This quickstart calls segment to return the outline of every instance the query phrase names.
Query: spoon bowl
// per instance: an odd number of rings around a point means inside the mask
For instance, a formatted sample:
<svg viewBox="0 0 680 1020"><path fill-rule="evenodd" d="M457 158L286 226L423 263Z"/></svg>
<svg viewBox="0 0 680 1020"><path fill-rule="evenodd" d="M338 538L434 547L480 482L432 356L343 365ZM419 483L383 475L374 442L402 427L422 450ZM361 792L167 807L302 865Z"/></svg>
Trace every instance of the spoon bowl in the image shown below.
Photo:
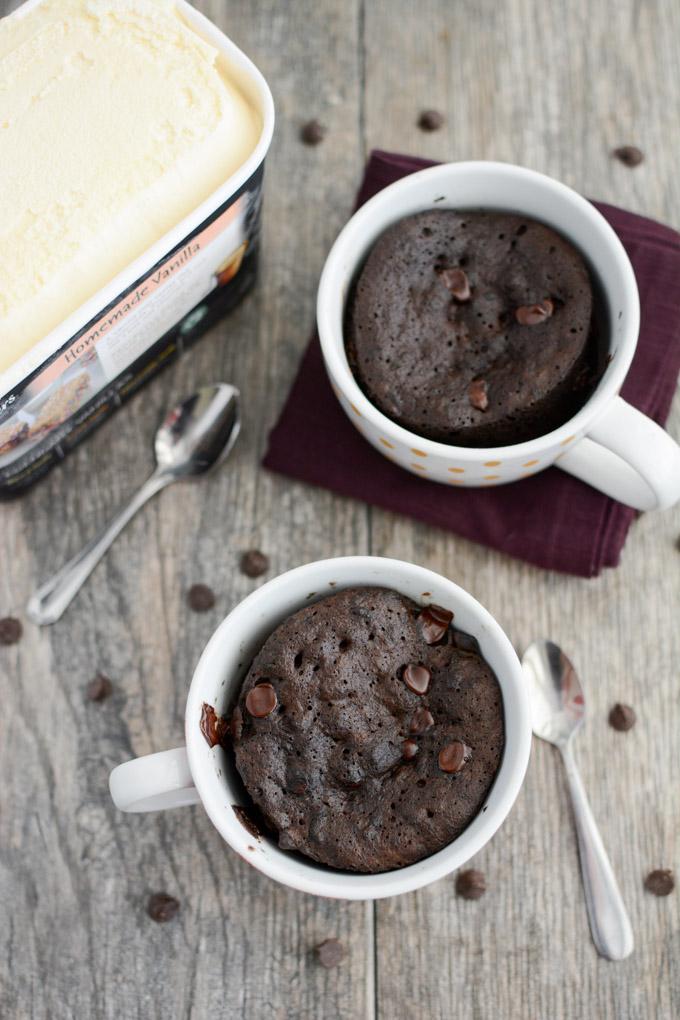
<svg viewBox="0 0 680 1020"><path fill-rule="evenodd" d="M582 725L585 717L585 704L584 693L578 676L571 662L559 646L548 640L535 641L526 651L522 662L525 677L529 683L532 714L532 727L536 736L559 747L564 745Z"/></svg>
<svg viewBox="0 0 680 1020"><path fill-rule="evenodd" d="M160 471L169 472L176 477L190 477L202 474L219 464L228 456L240 432L239 391L234 387L223 382L202 388L169 411L156 433L154 447L157 466Z"/></svg>

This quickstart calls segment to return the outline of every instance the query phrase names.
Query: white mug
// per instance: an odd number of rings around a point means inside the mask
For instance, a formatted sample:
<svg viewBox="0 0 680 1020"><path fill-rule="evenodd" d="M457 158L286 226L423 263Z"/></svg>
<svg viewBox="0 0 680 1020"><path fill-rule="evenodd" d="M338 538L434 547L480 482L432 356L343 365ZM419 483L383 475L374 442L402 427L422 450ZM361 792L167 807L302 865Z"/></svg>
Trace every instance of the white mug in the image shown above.
<svg viewBox="0 0 680 1020"><path fill-rule="evenodd" d="M325 365L337 397L352 423L379 452L412 473L430 480L465 487L502 485L534 474L554 464L619 501L641 510L669 507L680 498L680 448L662 428L617 396L633 359L639 332L639 297L633 269L618 236L592 204L563 184L540 173L509 164L482 161L444 164L416 172L383 189L356 212L336 239L324 266L318 291L317 323ZM468 448L432 441L409 431L389 419L368 400L354 378L346 356L343 334L344 305L354 276L375 240L394 222L413 213L432 208L490 208L521 213L554 227L580 250L595 272L607 304L610 360L595 391L576 415L558 429L530 441L502 447Z"/></svg>
<svg viewBox="0 0 680 1020"><path fill-rule="evenodd" d="M356 556L314 562L292 570L263 585L237 606L217 629L200 658L189 691L185 719L186 746L138 758L115 767L110 776L110 792L118 809L130 812L151 811L201 802L218 831L231 848L263 873L294 889L327 897L368 900L409 892L443 877L464 864L487 843L507 816L520 790L528 763L531 739L530 705L517 655L498 623L474 598L448 579L417 565L386 558ZM243 806L244 794L232 757L220 746L210 748L199 727L203 703L209 703L220 714L228 712L253 657L278 624L295 611L315 599L353 585L388 587L422 604L432 602L454 610L456 626L477 638L482 654L494 671L501 689L505 724L505 744L501 765L483 807L460 836L437 853L408 867L377 874L359 874L333 870L298 854L279 849L274 840L264 835L254 836L239 819L234 807Z"/></svg>

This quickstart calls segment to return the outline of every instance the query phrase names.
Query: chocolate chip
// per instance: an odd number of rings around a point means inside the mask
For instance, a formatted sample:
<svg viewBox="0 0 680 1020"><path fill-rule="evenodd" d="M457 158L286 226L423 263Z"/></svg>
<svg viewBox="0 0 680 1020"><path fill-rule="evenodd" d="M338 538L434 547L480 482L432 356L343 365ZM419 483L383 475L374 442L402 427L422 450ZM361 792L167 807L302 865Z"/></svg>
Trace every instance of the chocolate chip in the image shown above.
<svg viewBox="0 0 680 1020"><path fill-rule="evenodd" d="M147 912L150 918L156 922L161 923L165 923L173 919L180 909L180 904L178 900L167 894L162 892L151 895L147 904Z"/></svg>
<svg viewBox="0 0 680 1020"><path fill-rule="evenodd" d="M440 641L446 635L454 614L450 611L437 605L432 604L424 608L420 613L418 619L423 637L427 644L432 645Z"/></svg>
<svg viewBox="0 0 680 1020"><path fill-rule="evenodd" d="M446 773L452 774L460 772L466 763L470 760L473 750L462 741L456 740L447 745L439 752L438 759L439 768Z"/></svg>
<svg viewBox="0 0 680 1020"><path fill-rule="evenodd" d="M515 318L518 323L523 326L531 326L543 323L552 316L554 309L554 304L548 297L542 301L532 305L525 306L521 306L515 309Z"/></svg>
<svg viewBox="0 0 680 1020"><path fill-rule="evenodd" d="M425 694L429 687L431 677L431 673L429 669L419 664L411 663L405 667L402 674L402 678L407 687L414 693L421 696Z"/></svg>
<svg viewBox="0 0 680 1020"><path fill-rule="evenodd" d="M20 620L9 616L0 619L0 645L11 645L16 643L21 639L23 632L23 627Z"/></svg>
<svg viewBox="0 0 680 1020"><path fill-rule="evenodd" d="M419 748L417 743L413 740L405 739L402 745L402 755L405 760L409 761L415 758L418 753Z"/></svg>
<svg viewBox="0 0 680 1020"><path fill-rule="evenodd" d="M99 673L88 683L85 693L87 700L94 702L101 702L110 697L113 691L113 685L110 679L103 674Z"/></svg>
<svg viewBox="0 0 680 1020"><path fill-rule="evenodd" d="M261 833L255 821L251 818L246 810L242 806L236 805L231 805L234 813L239 821L247 831L257 839L260 840L261 836Z"/></svg>
<svg viewBox="0 0 680 1020"><path fill-rule="evenodd" d="M245 702L245 706L250 715L256 718L264 718L271 714L277 706L277 696L273 686L268 683L261 683L252 688L246 696Z"/></svg>
<svg viewBox="0 0 680 1020"><path fill-rule="evenodd" d="M462 651L478 654L480 653L479 643L475 637L463 631L455 630L454 635L454 642L456 647Z"/></svg>
<svg viewBox="0 0 680 1020"><path fill-rule="evenodd" d="M344 946L337 938L330 938L315 947L315 954L318 961L322 966L329 969L339 965L345 957L346 953Z"/></svg>
<svg viewBox="0 0 680 1020"><path fill-rule="evenodd" d="M636 715L633 709L628 705L617 703L612 708L609 714L609 723L615 730L623 732L630 730L635 725L636 719Z"/></svg>
<svg viewBox="0 0 680 1020"><path fill-rule="evenodd" d="M240 562L240 568L242 572L249 577L254 578L261 576L269 569L269 558L258 549L250 549L242 554Z"/></svg>
<svg viewBox="0 0 680 1020"><path fill-rule="evenodd" d="M673 891L675 884L673 873L670 869L655 869L649 873L645 879L644 884L645 889L658 897L667 896Z"/></svg>
<svg viewBox="0 0 680 1020"><path fill-rule="evenodd" d="M302 796L307 792L308 786L306 778L300 774L296 774L291 776L287 783L287 788L290 793L297 796Z"/></svg>
<svg viewBox="0 0 680 1020"><path fill-rule="evenodd" d="M326 128L317 119L312 119L301 126L300 133L300 138L304 144L311 146L316 146L322 141L326 134Z"/></svg>
<svg viewBox="0 0 680 1020"><path fill-rule="evenodd" d="M200 728L202 733L208 744L211 748L219 744L221 744L229 728L229 724L220 716L216 712L213 706L203 702L200 723Z"/></svg>
<svg viewBox="0 0 680 1020"><path fill-rule="evenodd" d="M488 406L488 401L487 384L485 380L484 379L474 380L469 384L468 391L468 397L471 405L475 408L481 411L485 411Z"/></svg>
<svg viewBox="0 0 680 1020"><path fill-rule="evenodd" d="M457 895L468 900L476 900L481 898L486 891L486 882L484 873L475 869L468 869L461 872L457 875L455 886Z"/></svg>
<svg viewBox="0 0 680 1020"><path fill-rule="evenodd" d="M434 724L434 719L430 711L425 708L418 708L414 714L409 725L409 732L413 734L422 734L431 728Z"/></svg>
<svg viewBox="0 0 680 1020"><path fill-rule="evenodd" d="M612 155L627 167L633 168L639 165L644 159L644 154L638 147L631 145L627 145L618 147L612 151Z"/></svg>
<svg viewBox="0 0 680 1020"><path fill-rule="evenodd" d="M211 588L204 584L199 583L191 586L187 593L187 601L190 608L196 612L205 612L214 607L216 601L214 592Z"/></svg>
<svg viewBox="0 0 680 1020"><path fill-rule="evenodd" d="M441 129L445 123L445 119L442 113L433 109L426 109L421 112L418 119L418 125L422 130L430 132Z"/></svg>
<svg viewBox="0 0 680 1020"><path fill-rule="evenodd" d="M463 303L469 301L471 296L471 291L468 278L464 270L457 268L447 268L439 271L439 277L444 285L458 302Z"/></svg>

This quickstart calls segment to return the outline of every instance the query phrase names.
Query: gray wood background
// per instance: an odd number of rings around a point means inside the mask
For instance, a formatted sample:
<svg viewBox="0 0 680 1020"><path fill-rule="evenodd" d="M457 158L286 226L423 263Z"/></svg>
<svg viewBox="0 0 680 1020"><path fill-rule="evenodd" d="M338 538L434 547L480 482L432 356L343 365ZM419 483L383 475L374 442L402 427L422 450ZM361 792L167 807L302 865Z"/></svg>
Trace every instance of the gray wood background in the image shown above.
<svg viewBox="0 0 680 1020"><path fill-rule="evenodd" d="M349 212L366 154L374 145L445 159L498 157L545 171L586 193L680 226L680 176L678 172L680 7L675 0L418 0L204 0L199 4L260 64L276 96L278 124L267 170L264 261L258 289L239 309L22 501L1 507L0 614L19 614L34 586L77 549L151 470L150 439L163 409L204 381L232 380L244 393L244 433L226 469L200 486L168 490L132 522L61 623L42 632L26 621L22 643L0 650L0 1015L9 1018L362 1018L576 1018L664 1020L680 1015L680 914L678 894L659 901L642 889L649 868L680 866L679 688L680 509L643 518L634 525L620 568L590 582L539 571L435 530L266 474L257 466L312 324L315 288L325 254ZM496 615L520 650L537 635L551 635L571 653L587 684L591 718L577 745L578 760L631 915L637 950L624 964L599 960L590 941L560 762L548 746L535 746L526 784L510 819L474 863L488 875L489 892L476 904L458 900L450 878L418 893L372 905L325 901L290 892L256 873L226 848L200 808L144 817L118 814L107 797L108 770L121 760L181 743L184 698L199 652L220 618L257 584L238 573L239 553L254 544L271 556L271 575L310 559L362 551L413 559L448 575L470 590ZM182 907L174 922L158 926L144 913L148 894L161 889L179 897ZM220 595L214 612L197 616L184 610L184 592L195 580L210 583ZM344 940L349 953L342 966L326 972L313 961L312 946L331 935ZM639 725L625 736L607 727L608 708L619 698L635 706ZM83 689L98 669L115 680L115 695L100 705L86 702ZM328 137L316 150L299 144L298 125L313 115L329 126ZM630 141L645 149L645 164L631 171L610 159L610 148ZM424 106L445 111L446 128L426 136L414 124ZM680 439L680 401L676 401L669 430Z"/></svg>

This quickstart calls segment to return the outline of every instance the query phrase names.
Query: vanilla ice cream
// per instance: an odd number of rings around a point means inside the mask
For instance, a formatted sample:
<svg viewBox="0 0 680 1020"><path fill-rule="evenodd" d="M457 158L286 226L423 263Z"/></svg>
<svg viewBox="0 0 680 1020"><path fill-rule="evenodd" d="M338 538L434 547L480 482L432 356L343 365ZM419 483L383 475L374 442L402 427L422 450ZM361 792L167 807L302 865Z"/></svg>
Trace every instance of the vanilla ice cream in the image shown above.
<svg viewBox="0 0 680 1020"><path fill-rule="evenodd" d="M242 93L220 54L193 30L171 0L46 0L0 20L0 252L0 372L7 368L209 196L241 166L256 147L262 130L261 116Z"/></svg>

